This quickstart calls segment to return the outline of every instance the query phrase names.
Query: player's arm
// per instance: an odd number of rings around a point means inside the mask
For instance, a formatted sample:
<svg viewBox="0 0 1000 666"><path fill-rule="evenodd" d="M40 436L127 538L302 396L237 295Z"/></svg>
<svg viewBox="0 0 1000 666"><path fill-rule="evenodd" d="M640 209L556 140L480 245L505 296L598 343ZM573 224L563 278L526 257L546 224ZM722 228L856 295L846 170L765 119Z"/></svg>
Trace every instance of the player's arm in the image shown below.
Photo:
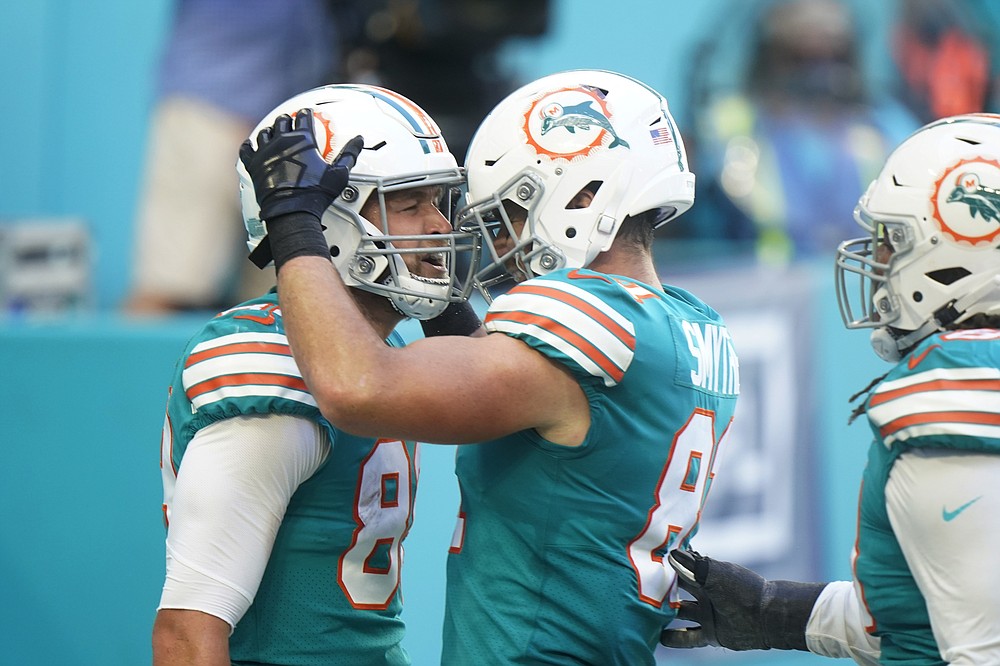
<svg viewBox="0 0 1000 666"><path fill-rule="evenodd" d="M425 338L402 349L389 348L369 323L332 265L320 221L323 212L344 187L361 145L360 137L348 143L341 155L328 165L317 150L311 114L303 110L293 120L283 115L258 135L256 150L248 140L241 148L240 157L252 177L262 217L266 222L278 280L278 291L287 337L304 379L324 416L337 426L354 433L445 443L473 442L532 427L558 443L580 444L589 425L588 403L582 390L565 370L525 344L505 336Z"/></svg>
<svg viewBox="0 0 1000 666"><path fill-rule="evenodd" d="M1000 474L1000 455L944 450L913 449L902 455L895 463L886 485L885 494L889 518L913 576L925 600L932 629L943 661L952 664L1000 664L1000 569L997 565L997 554L1000 550L1000 532L995 529L996 516L1000 515L1000 496L995 489Z"/></svg>
<svg viewBox="0 0 1000 666"><path fill-rule="evenodd" d="M183 609L162 609L157 612L154 624L153 635L153 666L230 666L228 642L232 628L225 620L203 612Z"/></svg>
<svg viewBox="0 0 1000 666"><path fill-rule="evenodd" d="M589 404L576 379L563 367L520 340L501 334L473 337L448 336L419 339L403 348L387 347L355 304L330 260L307 256L290 260L278 274L278 292L288 341L303 377L323 415L337 426L356 434L392 437L439 443L467 443L491 439L508 433L533 428L550 441L568 445L581 444L589 426Z"/></svg>
<svg viewBox="0 0 1000 666"><path fill-rule="evenodd" d="M834 581L825 587L814 605L806 630L806 640L811 653L833 658L849 658L863 666L878 666L880 654L880 639L867 633L868 615L862 601L858 598L854 583L850 581Z"/></svg>
<svg viewBox="0 0 1000 666"><path fill-rule="evenodd" d="M182 461L168 509L169 524L166 543L166 576L153 632L154 666L212 666L229 663L228 637L251 604L264 573L276 535L291 495L303 481L311 476L329 453L329 446L319 424L304 418L282 415L231 417L201 429L189 444Z"/></svg>
<svg viewBox="0 0 1000 666"><path fill-rule="evenodd" d="M589 425L587 399L575 378L563 367L521 341L502 334L473 337L446 336L420 339L400 349L386 346L353 301L329 260L303 256L287 263L278 274L278 289L287 337L303 377L324 416L343 429L363 435L384 436L440 443L466 443L491 439L512 432L533 428L549 440L568 445L581 444Z"/></svg>

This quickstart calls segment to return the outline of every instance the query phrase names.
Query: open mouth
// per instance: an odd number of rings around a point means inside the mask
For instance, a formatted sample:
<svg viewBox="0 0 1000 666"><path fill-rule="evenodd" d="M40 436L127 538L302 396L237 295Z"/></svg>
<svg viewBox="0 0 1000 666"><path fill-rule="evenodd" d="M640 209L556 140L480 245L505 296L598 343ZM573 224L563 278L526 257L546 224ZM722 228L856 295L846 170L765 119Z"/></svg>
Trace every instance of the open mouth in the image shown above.
<svg viewBox="0 0 1000 666"><path fill-rule="evenodd" d="M413 277L430 284L447 284L449 281L448 276L448 271L444 253L425 254L421 259L422 275L414 275Z"/></svg>

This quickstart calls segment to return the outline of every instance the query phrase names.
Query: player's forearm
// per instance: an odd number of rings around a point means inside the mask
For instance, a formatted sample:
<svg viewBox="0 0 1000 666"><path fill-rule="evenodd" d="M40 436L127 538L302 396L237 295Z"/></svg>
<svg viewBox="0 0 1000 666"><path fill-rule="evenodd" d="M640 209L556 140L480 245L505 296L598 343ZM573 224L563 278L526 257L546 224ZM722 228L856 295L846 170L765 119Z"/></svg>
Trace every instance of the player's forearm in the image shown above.
<svg viewBox="0 0 1000 666"><path fill-rule="evenodd" d="M853 584L849 581L836 581L827 584L814 604L805 633L806 642L810 652L831 658L849 658L864 666L878 666L880 653L880 640L866 631L865 612L863 605L857 597Z"/></svg>
<svg viewBox="0 0 1000 666"><path fill-rule="evenodd" d="M384 398L380 383L386 380L386 354L391 351L363 314L329 260L317 257L303 256L291 260L278 272L278 293L285 329L293 355L307 385L323 414L338 426L346 427L346 421L371 404Z"/></svg>
<svg viewBox="0 0 1000 666"><path fill-rule="evenodd" d="M164 609L157 612L153 632L153 666L230 666L228 642L230 627L225 621L213 616L196 611L169 609Z"/></svg>

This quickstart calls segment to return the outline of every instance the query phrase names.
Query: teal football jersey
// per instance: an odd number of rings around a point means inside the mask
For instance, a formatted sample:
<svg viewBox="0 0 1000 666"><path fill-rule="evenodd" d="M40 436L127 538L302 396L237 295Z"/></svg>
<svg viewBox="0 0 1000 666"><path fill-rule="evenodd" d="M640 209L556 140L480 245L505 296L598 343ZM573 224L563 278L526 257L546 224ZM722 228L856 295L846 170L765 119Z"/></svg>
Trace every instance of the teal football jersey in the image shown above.
<svg viewBox="0 0 1000 666"><path fill-rule="evenodd" d="M190 340L174 374L163 441L164 508L169 523L169 507L178 468L183 469L185 449L199 428L237 415L290 414L317 421L324 427L332 447L330 456L315 474L300 485L291 498L255 599L230 638L230 652L234 664L345 665L405 665L410 661L401 644L404 632L399 588L403 540L412 523L419 463L415 444L353 436L335 428L321 416L290 353L275 292L223 312L210 321ZM388 342L399 347L403 342L394 332Z"/></svg>
<svg viewBox="0 0 1000 666"><path fill-rule="evenodd" d="M868 613L868 631L881 639L882 663L921 666L945 665L933 635L925 601L908 565L887 514L885 488L895 461L909 449L924 447L1000 454L1000 422L992 406L1000 386L1000 331L983 329L939 333L924 340L877 385L867 400L867 414L874 437L863 476L859 512L858 537L854 555L855 580Z"/></svg>
<svg viewBox="0 0 1000 666"><path fill-rule="evenodd" d="M716 452L733 417L739 385L738 363L728 331L717 313L689 293L670 287L657 288L585 270L563 270L519 284L492 304L484 322L490 333L514 336L568 369L579 381L590 403L591 427L581 447L563 447L541 439L535 431L524 431L492 441L458 448L456 471L461 489L461 512L449 556L443 664L580 664L636 666L651 664L661 628L673 618L677 601L675 577L663 555L693 536L711 481Z"/></svg>

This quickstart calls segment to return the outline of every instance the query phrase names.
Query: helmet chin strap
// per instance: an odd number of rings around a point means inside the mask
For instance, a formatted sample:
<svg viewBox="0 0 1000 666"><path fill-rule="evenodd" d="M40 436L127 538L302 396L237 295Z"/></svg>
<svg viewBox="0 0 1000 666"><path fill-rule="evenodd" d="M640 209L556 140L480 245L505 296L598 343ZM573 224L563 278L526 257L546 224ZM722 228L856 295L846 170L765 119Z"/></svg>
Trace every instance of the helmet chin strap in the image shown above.
<svg viewBox="0 0 1000 666"><path fill-rule="evenodd" d="M407 289L410 293L399 293L389 292L385 294L394 310L408 319L427 320L438 316L450 303L448 296L452 285L439 285L421 280L409 272L402 258L398 255L394 255L389 259L395 266L395 274L389 265L376 282L386 287L396 286Z"/></svg>
<svg viewBox="0 0 1000 666"><path fill-rule="evenodd" d="M869 340L875 352L883 360L894 363L900 361L904 355L922 340L936 331L946 330L954 323L964 318L968 310L983 300L990 293L1000 289L1000 274L992 277L979 287L960 298L950 301L934 312L932 317L916 330L901 334L895 334L886 326L873 329ZM997 305L988 310L995 310Z"/></svg>

